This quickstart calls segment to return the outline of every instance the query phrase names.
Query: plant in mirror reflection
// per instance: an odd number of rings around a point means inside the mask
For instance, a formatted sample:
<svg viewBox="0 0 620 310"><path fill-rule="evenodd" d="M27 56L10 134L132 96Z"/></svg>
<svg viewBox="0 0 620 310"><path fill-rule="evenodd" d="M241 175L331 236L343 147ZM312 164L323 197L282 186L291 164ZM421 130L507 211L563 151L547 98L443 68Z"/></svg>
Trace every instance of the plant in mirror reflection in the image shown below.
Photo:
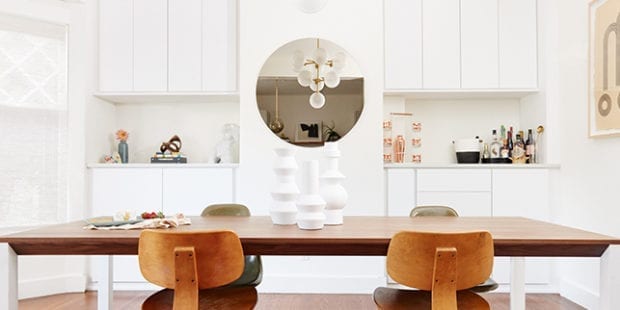
<svg viewBox="0 0 620 310"><path fill-rule="evenodd" d="M325 141L331 142L339 140L342 136L336 132L335 129L335 125L334 121L331 122L331 126L323 124L323 136L325 137Z"/></svg>

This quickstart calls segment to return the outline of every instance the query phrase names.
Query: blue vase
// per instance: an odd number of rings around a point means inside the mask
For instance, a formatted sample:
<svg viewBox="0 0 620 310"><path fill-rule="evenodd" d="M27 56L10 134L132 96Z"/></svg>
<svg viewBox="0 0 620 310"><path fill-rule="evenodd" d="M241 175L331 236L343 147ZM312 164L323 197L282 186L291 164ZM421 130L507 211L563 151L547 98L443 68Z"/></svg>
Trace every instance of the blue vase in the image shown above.
<svg viewBox="0 0 620 310"><path fill-rule="evenodd" d="M128 163L128 143L127 145L126 141L120 141L118 145L118 152L120 156L122 164L123 163Z"/></svg>

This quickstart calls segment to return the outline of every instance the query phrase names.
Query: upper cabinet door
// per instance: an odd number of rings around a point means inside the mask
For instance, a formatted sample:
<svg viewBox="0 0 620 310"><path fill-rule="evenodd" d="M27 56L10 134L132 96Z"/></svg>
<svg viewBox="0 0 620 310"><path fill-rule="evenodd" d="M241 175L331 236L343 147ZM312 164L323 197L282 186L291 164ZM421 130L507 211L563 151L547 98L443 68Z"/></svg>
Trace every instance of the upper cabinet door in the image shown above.
<svg viewBox="0 0 620 310"><path fill-rule="evenodd" d="M202 52L202 0L186 0L184 1L169 1L168 6L168 50L169 54L168 61L168 90L171 92L188 91L202 91L202 69L203 65Z"/></svg>
<svg viewBox="0 0 620 310"><path fill-rule="evenodd" d="M120 92L133 90L133 66L132 62L133 46L132 27L133 1L121 0L107 0L99 2L99 85L100 91L107 92Z"/></svg>
<svg viewBox="0 0 620 310"><path fill-rule="evenodd" d="M388 1L384 1L385 67L385 89L418 89L422 88L422 0L392 0Z"/></svg>
<svg viewBox="0 0 620 310"><path fill-rule="evenodd" d="M426 89L460 89L460 0L424 0L422 6L422 20L423 74L423 87Z"/></svg>
<svg viewBox="0 0 620 310"><path fill-rule="evenodd" d="M134 91L141 92L155 91L164 92L167 90L167 33L167 10L168 0L134 0L133 37L133 62L134 74L133 79Z"/></svg>
<svg viewBox="0 0 620 310"><path fill-rule="evenodd" d="M483 89L498 88L498 17L497 13L498 5L498 0L463 0L460 8L461 26L461 87L469 89Z"/></svg>
<svg viewBox="0 0 620 310"><path fill-rule="evenodd" d="M202 45L202 89L205 91L233 91L237 89L237 8L236 0L203 0Z"/></svg>
<svg viewBox="0 0 620 310"><path fill-rule="evenodd" d="M498 0L499 23L499 84L500 88L537 88L537 13L536 0Z"/></svg>

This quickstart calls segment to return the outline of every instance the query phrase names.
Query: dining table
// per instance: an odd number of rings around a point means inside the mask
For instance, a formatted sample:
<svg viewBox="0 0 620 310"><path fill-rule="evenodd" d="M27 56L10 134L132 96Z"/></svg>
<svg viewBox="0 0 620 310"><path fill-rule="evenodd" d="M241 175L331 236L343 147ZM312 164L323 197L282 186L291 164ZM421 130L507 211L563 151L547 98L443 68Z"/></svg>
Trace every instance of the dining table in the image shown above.
<svg viewBox="0 0 620 310"><path fill-rule="evenodd" d="M234 217L230 216L204 217L190 217L192 224L166 229L180 231L213 230L232 230L240 237L244 254L253 255L385 256L392 236L399 231L457 232L470 231L489 231L493 238L495 256L511 257L510 309L525 309L525 257L600 257L600 309L613 309L612 305L620 305L620 242L620 238L547 222L520 217L400 217L378 216L345 216L343 225L327 225L317 230L303 230L294 225L274 225L269 216ZM85 229L86 221L73 221L66 223L51 225L0 236L0 309L15 310L18 303L17 285L18 281L17 267L19 255L97 255L101 276L98 285L98 309L112 309L112 256L117 255L137 255L140 229L128 230L107 230Z"/></svg>

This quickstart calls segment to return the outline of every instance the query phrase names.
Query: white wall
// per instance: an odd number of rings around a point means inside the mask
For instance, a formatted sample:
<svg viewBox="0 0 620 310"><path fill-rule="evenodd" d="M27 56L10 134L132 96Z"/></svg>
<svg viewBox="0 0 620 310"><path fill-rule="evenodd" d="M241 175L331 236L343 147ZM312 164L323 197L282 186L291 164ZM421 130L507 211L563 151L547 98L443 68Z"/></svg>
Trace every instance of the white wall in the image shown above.
<svg viewBox="0 0 620 310"><path fill-rule="evenodd" d="M553 0L558 23L557 74L557 80L549 82L557 84L559 106L555 112L559 119L559 150L561 154L560 203L554 211L559 223L620 237L620 226L617 221L620 216L617 194L618 182L617 177L620 173L620 163L617 158L620 153L620 138L616 137L592 139L588 137L588 72L587 68L588 56L588 0ZM591 259L566 259L562 265L560 272L562 294L580 303L588 308L597 308L598 286L598 261ZM612 262L618 266L620 261Z"/></svg>
<svg viewBox="0 0 620 310"><path fill-rule="evenodd" d="M331 41L345 49L360 67L365 80L364 108L357 126L340 141L341 153L341 170L347 179L342 183L349 193L349 201L344 210L345 215L384 215L382 148L381 140L383 55L382 42L382 1L377 0L367 1L329 1L322 11L314 14L305 14L295 8L296 1L278 0L240 0L240 102L241 146L239 200L251 207L253 214L267 215L271 201L269 192L274 187L275 179L271 167L275 155L272 150L277 147L291 147L297 150L297 161L323 158L321 148L304 148L288 145L270 133L257 112L255 92L256 79L264 62L277 48L290 41L308 37L320 37ZM266 257L264 282L257 289L264 291L301 291L302 287L296 287L290 283L305 283L305 291L352 291L370 293L376 286L384 283L382 258L323 258L313 257L290 258Z"/></svg>

